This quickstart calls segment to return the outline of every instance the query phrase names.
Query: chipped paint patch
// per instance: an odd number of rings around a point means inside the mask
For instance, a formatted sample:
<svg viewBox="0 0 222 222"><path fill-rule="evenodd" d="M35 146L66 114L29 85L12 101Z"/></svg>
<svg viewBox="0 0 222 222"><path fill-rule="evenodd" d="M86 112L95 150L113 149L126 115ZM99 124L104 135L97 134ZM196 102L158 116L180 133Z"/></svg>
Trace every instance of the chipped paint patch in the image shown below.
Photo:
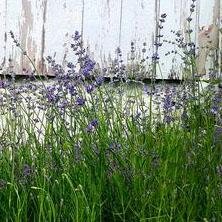
<svg viewBox="0 0 222 222"><path fill-rule="evenodd" d="M198 74L200 74L202 75L207 73L206 66L207 60L211 52L214 54L217 48L218 48L219 40L219 22L218 22L220 19L220 0L215 0L213 12L213 23L207 26L203 26L200 30L198 34L199 54L197 60L197 68Z"/></svg>

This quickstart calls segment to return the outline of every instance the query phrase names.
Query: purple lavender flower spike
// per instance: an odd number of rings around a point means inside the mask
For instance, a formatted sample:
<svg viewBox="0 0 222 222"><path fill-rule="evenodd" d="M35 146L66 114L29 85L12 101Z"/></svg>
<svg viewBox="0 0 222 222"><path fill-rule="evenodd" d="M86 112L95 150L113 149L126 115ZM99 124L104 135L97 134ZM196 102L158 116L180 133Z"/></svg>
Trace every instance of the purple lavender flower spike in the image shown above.
<svg viewBox="0 0 222 222"><path fill-rule="evenodd" d="M23 175L26 177L30 175L32 171L30 166L27 164L25 164L23 168Z"/></svg>
<svg viewBox="0 0 222 222"><path fill-rule="evenodd" d="M104 81L104 77L97 77L95 81L96 81L96 85L99 86L101 86L102 85Z"/></svg>
<svg viewBox="0 0 222 222"><path fill-rule="evenodd" d="M217 167L217 173L221 178L222 176L222 166L221 165Z"/></svg>
<svg viewBox="0 0 222 222"><path fill-rule="evenodd" d="M93 121L92 119L91 125L95 127L96 126L97 126L99 122L98 119L94 119Z"/></svg>
<svg viewBox="0 0 222 222"><path fill-rule="evenodd" d="M82 98L77 98L76 103L78 106L83 106L85 104L85 100Z"/></svg>
<svg viewBox="0 0 222 222"><path fill-rule="evenodd" d="M91 121L88 125L86 129L87 132L91 132L95 129L96 125L97 127L99 123L98 119L95 119Z"/></svg>
<svg viewBox="0 0 222 222"><path fill-rule="evenodd" d="M89 93L93 92L94 88L95 88L93 84L88 84L90 85L86 86L86 89L87 93L91 94Z"/></svg>

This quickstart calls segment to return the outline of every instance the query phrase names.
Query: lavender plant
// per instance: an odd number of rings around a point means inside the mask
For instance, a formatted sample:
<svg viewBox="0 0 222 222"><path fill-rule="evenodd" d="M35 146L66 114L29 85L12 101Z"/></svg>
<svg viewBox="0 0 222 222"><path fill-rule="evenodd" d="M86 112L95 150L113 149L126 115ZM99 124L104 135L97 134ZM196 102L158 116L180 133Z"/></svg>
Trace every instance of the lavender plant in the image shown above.
<svg viewBox="0 0 222 222"><path fill-rule="evenodd" d="M1 201L0 210L0 221L137 221L221 221L221 134L219 128L221 124L220 94L215 94L212 86L205 91L195 91L203 105L195 110L193 94L189 91L189 85L174 86L150 85L126 81L106 83L104 75L112 69L102 70L96 70L96 63L87 55L80 33L75 32L71 46L77 58L76 63L70 61L66 67L59 65L50 55L46 59L55 76L54 80L42 79L38 81L30 79L23 82L7 81L0 81L0 197ZM121 78L125 78L126 67L121 60L121 50L117 51L118 60L112 68L113 72ZM161 45L162 36L159 32L156 44L157 48L154 59L154 77L159 58L157 58L158 49ZM160 31L166 15L164 13L160 19Z"/></svg>

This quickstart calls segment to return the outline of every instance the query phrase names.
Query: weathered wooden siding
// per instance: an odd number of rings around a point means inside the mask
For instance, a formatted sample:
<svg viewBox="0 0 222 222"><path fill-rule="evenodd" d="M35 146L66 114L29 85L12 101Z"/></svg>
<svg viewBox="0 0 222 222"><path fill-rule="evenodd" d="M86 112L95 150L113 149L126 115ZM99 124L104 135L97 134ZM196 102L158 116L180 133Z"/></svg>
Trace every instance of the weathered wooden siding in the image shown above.
<svg viewBox="0 0 222 222"><path fill-rule="evenodd" d="M0 31L1 29L0 34L0 66L1 68L5 66L6 50L6 32L5 34L6 28L6 19L7 19L6 15L5 0L1 0L3 1L0 1Z"/></svg>
<svg viewBox="0 0 222 222"><path fill-rule="evenodd" d="M14 45L8 34L11 29L21 43L22 47L26 50L29 56L34 60L37 67L40 71L44 71L45 67L43 58L49 55L55 56L56 60L61 63L65 64L67 60L74 58L69 48L69 44L71 36L76 29L83 33L84 43L90 51L92 56L101 64L109 62L115 55L115 50L119 45L123 52L123 58L127 61L127 55L130 50L130 42L134 41L138 50L142 48L142 43L146 41L150 56L152 54L156 21L160 13L166 13L168 16L163 32L165 38L169 39L174 37L170 30L186 30L186 24L185 20L189 13L189 7L192 1L190 0L118 0L13 0L0 0L0 65L3 70L9 71L13 67L18 74L24 72L23 68L29 67L29 62ZM195 19L196 23L195 28L195 36L196 42L201 41L198 37L201 27L208 26L212 24L218 25L220 9L220 0L197 0L197 7ZM160 51L161 63L163 74L166 78L171 68L180 69L177 65L181 58L175 56L163 56L166 52L172 49L172 46L165 44ZM204 66L199 69L204 69L207 63L204 51L201 58L204 60Z"/></svg>

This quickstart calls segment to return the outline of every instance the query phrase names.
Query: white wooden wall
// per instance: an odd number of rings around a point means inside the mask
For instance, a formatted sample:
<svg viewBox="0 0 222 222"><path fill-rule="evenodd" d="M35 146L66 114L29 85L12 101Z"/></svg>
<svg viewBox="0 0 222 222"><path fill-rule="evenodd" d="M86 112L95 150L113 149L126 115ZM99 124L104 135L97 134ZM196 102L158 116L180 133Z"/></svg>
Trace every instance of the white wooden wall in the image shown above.
<svg viewBox="0 0 222 222"><path fill-rule="evenodd" d="M14 45L8 34L11 29L32 59L34 59L39 70L43 69L42 64L42 58L48 55L55 55L56 60L61 63L68 59L73 59L73 55L69 47L71 36L76 30L83 31L84 42L85 46L88 46L96 61L102 64L115 56L115 49L120 45L125 59L127 58L127 54L130 50L130 42L135 40L137 49L142 48L142 43L146 41L149 49L150 47L150 56L152 53L153 41L155 29L155 21L159 14L164 13L168 15L164 29L164 34L167 39L174 38L170 30L185 29L185 20L189 13L189 6L192 0L0 0L0 65L4 70L13 66L17 73L22 73L23 67L28 67L28 61ZM196 39L198 36L198 29L203 26L207 26L213 23L214 16L219 17L220 0L197 0L196 21ZM172 46L165 45L161 50L161 65L164 76L167 76L172 66L172 56L167 58L164 55ZM13 61L8 63L10 57Z"/></svg>

